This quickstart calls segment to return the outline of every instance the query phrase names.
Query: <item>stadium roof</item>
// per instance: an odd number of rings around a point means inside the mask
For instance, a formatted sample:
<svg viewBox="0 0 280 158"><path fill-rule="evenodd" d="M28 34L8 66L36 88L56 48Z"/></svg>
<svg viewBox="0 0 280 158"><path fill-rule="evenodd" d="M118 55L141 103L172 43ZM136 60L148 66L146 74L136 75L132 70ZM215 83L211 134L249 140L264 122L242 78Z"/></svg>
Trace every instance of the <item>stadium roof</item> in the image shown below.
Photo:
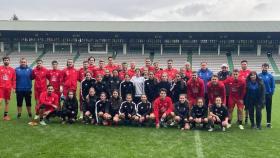
<svg viewBox="0 0 280 158"><path fill-rule="evenodd" d="M20 21L14 21L0 20L0 31L63 31L86 32L280 32L280 21Z"/></svg>

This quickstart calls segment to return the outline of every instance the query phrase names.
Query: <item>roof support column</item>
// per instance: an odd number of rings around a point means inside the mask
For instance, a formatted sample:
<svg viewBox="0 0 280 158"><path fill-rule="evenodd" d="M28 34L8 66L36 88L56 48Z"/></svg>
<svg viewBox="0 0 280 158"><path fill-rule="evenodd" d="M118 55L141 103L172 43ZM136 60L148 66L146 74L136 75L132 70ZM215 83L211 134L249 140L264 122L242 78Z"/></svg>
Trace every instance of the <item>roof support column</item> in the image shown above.
<svg viewBox="0 0 280 158"><path fill-rule="evenodd" d="M163 55L163 44L161 44L160 47L160 54Z"/></svg>
<svg viewBox="0 0 280 158"><path fill-rule="evenodd" d="M201 45L199 43L198 50L198 54L200 57L201 53Z"/></svg>
<svg viewBox="0 0 280 158"><path fill-rule="evenodd" d="M90 43L88 43L88 53L90 53Z"/></svg>
<svg viewBox="0 0 280 158"><path fill-rule="evenodd" d="M142 44L142 55L146 54L145 53L145 46L146 45Z"/></svg>
<svg viewBox="0 0 280 158"><path fill-rule="evenodd" d="M182 45L180 43L179 48L179 55L183 54L182 53Z"/></svg>
<svg viewBox="0 0 280 158"><path fill-rule="evenodd" d="M36 41L34 47L35 45L35 53L39 52L38 51L38 43Z"/></svg>
<svg viewBox="0 0 280 158"><path fill-rule="evenodd" d="M240 44L238 44L237 49L237 55L240 56Z"/></svg>
<svg viewBox="0 0 280 158"><path fill-rule="evenodd" d="M108 53L108 43L106 43L105 47L105 51L107 55Z"/></svg>
<svg viewBox="0 0 280 158"><path fill-rule="evenodd" d="M18 53L22 52L21 51L21 46L19 41L18 43Z"/></svg>
<svg viewBox="0 0 280 158"><path fill-rule="evenodd" d="M257 56L260 56L261 54L261 45L257 45Z"/></svg>
<svg viewBox="0 0 280 158"><path fill-rule="evenodd" d="M55 43L53 43L52 48L52 53L55 53Z"/></svg>
<svg viewBox="0 0 280 158"><path fill-rule="evenodd" d="M0 42L0 52L4 52L4 42Z"/></svg>
<svg viewBox="0 0 280 158"><path fill-rule="evenodd" d="M123 54L126 55L127 53L127 44L125 42L123 45Z"/></svg>
<svg viewBox="0 0 280 158"><path fill-rule="evenodd" d="M218 44L218 51L217 49L218 53L218 56L220 56L220 44Z"/></svg>
<svg viewBox="0 0 280 158"><path fill-rule="evenodd" d="M278 45L278 55L280 55L280 45Z"/></svg>
<svg viewBox="0 0 280 158"><path fill-rule="evenodd" d="M73 51L73 47L72 43L69 44L70 48L70 53L71 55Z"/></svg>

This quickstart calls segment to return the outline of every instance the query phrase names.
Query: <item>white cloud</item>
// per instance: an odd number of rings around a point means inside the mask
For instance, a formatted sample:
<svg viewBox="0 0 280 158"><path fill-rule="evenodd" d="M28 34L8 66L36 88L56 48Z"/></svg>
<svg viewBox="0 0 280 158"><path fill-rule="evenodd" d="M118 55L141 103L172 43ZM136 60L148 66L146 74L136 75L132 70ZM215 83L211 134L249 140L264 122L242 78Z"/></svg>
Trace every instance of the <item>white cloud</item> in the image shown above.
<svg viewBox="0 0 280 158"><path fill-rule="evenodd" d="M233 0L229 1L225 0L152 0L154 1L146 0L81 0L77 1L71 0L16 0L0 0L0 20L9 19L15 12L21 20L146 20L144 21L151 20L280 20L280 11L278 7L280 4L280 0Z"/></svg>

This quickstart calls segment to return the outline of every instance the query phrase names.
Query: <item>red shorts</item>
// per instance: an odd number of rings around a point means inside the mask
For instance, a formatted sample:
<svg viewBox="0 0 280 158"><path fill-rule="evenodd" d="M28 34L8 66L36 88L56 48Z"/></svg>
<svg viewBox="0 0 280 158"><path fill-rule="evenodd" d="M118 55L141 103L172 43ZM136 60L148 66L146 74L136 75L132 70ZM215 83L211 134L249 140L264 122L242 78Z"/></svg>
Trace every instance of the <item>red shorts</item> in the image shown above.
<svg viewBox="0 0 280 158"><path fill-rule="evenodd" d="M234 109L235 105L237 105L237 108L240 109L244 109L244 105L241 101L240 103L240 100L234 98L230 98L230 96L228 102L229 109Z"/></svg>
<svg viewBox="0 0 280 158"><path fill-rule="evenodd" d="M12 89L10 88L5 88L1 87L0 90L0 99L10 100L11 96L11 93Z"/></svg>

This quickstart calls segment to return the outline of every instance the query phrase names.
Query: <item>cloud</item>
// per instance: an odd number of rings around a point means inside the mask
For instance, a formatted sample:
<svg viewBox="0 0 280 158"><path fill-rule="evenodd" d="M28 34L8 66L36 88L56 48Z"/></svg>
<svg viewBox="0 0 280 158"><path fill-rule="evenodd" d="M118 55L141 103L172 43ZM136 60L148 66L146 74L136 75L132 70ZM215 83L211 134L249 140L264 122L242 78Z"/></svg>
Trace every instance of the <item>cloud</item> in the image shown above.
<svg viewBox="0 0 280 158"><path fill-rule="evenodd" d="M280 20L280 11L278 7L280 4L280 0L233 0L229 1L223 0L157 0L152 1L148 0L82 0L77 1L71 0L16 0L0 0L0 19L9 19L15 12L21 20L100 20L147 20L145 21L154 20L160 21L175 20Z"/></svg>

